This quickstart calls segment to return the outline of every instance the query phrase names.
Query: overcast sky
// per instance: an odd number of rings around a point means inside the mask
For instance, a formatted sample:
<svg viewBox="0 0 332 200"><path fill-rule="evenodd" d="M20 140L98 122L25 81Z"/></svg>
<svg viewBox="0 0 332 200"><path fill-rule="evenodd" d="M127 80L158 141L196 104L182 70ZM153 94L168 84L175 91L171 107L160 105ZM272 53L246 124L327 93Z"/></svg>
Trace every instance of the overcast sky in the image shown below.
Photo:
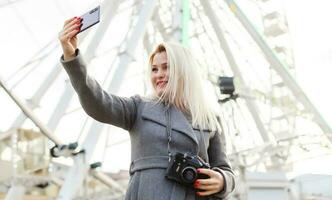
<svg viewBox="0 0 332 200"><path fill-rule="evenodd" d="M332 28L330 20L332 19L332 1L324 0L284 0L287 11L288 19L290 30L292 36L293 48L295 56L295 61L297 72L297 79L299 83L305 91L308 96L323 115L328 123L332 126L332 105L331 107L332 97L331 89L332 83L332 32ZM332 157L318 159L314 162L309 161L297 169L299 173L303 172L318 173L327 173L332 174L332 170L327 167L327 162L331 163Z"/></svg>
<svg viewBox="0 0 332 200"><path fill-rule="evenodd" d="M293 44L297 73L297 79L314 103L325 117L330 124L332 120L332 108L330 104L332 101L332 95L331 91L332 81L331 74L332 76L332 27L329 22L332 18L332 2L327 0L312 0L308 1L294 0L288 0L288 18Z"/></svg>

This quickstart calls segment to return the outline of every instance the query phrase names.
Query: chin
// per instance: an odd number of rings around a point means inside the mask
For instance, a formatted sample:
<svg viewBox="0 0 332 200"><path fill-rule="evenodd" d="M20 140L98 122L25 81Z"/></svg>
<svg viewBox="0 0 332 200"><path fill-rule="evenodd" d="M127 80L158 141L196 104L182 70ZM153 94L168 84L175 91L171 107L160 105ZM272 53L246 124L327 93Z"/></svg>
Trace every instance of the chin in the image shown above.
<svg viewBox="0 0 332 200"><path fill-rule="evenodd" d="M165 92L162 90L158 91L156 91L156 92L158 96L158 97L163 96L161 95Z"/></svg>

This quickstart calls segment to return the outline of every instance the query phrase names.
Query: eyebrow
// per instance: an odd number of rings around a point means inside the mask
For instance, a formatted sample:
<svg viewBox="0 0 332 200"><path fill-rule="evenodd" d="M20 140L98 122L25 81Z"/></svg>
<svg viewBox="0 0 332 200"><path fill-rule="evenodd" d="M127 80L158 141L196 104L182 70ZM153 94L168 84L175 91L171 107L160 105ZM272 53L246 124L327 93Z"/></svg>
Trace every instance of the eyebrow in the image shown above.
<svg viewBox="0 0 332 200"><path fill-rule="evenodd" d="M160 64L162 65L167 65L169 63L166 62L164 63ZM153 65L152 63L152 66L156 66L158 65Z"/></svg>

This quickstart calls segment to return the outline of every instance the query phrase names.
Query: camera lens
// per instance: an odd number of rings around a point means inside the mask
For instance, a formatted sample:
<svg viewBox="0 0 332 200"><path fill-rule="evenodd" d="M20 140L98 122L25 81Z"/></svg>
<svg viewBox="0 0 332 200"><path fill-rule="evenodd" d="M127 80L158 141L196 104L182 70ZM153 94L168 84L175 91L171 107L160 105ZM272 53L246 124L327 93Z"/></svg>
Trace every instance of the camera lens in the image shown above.
<svg viewBox="0 0 332 200"><path fill-rule="evenodd" d="M185 167L182 171L181 176L182 180L187 183L192 183L196 180L197 176L197 173L195 168L191 167Z"/></svg>

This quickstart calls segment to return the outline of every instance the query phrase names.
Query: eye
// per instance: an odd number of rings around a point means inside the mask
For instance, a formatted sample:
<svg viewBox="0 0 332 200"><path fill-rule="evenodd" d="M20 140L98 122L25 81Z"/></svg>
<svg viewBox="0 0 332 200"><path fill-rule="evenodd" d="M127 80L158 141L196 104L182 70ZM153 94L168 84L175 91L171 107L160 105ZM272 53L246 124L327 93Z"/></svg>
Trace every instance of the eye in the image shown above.
<svg viewBox="0 0 332 200"><path fill-rule="evenodd" d="M153 72L157 72L159 70L155 67L152 67L151 71Z"/></svg>

